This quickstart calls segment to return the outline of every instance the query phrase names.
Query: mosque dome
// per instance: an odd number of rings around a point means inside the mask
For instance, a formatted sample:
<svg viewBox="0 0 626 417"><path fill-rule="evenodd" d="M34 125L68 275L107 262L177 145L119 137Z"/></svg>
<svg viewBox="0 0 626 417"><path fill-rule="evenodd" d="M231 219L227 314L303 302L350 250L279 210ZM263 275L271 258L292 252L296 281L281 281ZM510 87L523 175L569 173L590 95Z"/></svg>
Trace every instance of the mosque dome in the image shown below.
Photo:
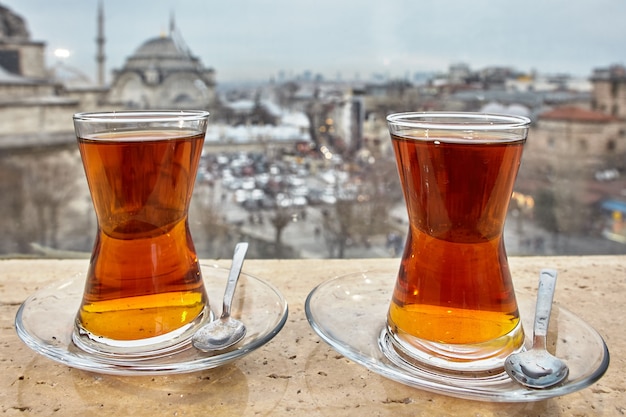
<svg viewBox="0 0 626 417"><path fill-rule="evenodd" d="M122 69L115 71L112 85L109 95L109 102L120 104L130 108L206 108L216 100L215 89L214 70L210 68L205 68L199 59L193 55L172 23L169 37L164 35L149 39L140 45L127 59Z"/></svg>
<svg viewBox="0 0 626 417"><path fill-rule="evenodd" d="M17 40L21 39L26 40L30 39L30 34L28 30L24 19L6 7L0 5L0 39L12 39Z"/></svg>
<svg viewBox="0 0 626 417"><path fill-rule="evenodd" d="M132 56L136 58L151 58L158 57L183 59L188 58L188 52L182 50L182 47L178 46L171 37L161 36L161 37L150 39L140 46Z"/></svg>
<svg viewBox="0 0 626 417"><path fill-rule="evenodd" d="M124 68L128 70L137 70L142 71L148 68L162 72L164 71L197 70L201 70L201 65L198 58L194 57L186 46L182 41L178 41L172 36L161 36L161 37L149 39L140 46L127 60Z"/></svg>

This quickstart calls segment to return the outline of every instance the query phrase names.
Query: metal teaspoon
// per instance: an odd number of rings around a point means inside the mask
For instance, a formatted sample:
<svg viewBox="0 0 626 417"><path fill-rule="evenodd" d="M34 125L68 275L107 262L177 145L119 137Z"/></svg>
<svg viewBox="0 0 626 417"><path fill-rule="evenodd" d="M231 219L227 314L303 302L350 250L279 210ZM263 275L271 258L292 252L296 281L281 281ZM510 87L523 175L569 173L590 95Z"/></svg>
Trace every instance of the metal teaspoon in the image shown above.
<svg viewBox="0 0 626 417"><path fill-rule="evenodd" d="M546 338L556 284L557 271L552 269L543 269L540 274L539 286L537 300L533 333L533 345L530 350L510 355L505 362L505 369L511 378L526 387L542 389L552 386L562 381L568 374L569 369L563 361L550 354L546 348Z"/></svg>
<svg viewBox="0 0 626 417"><path fill-rule="evenodd" d="M236 287L248 247L248 242L240 242L235 247L232 262L224 295L222 315L219 318L208 323L201 327L192 337L192 343L194 347L202 351L207 352L222 350L235 344L241 340L246 334L246 326L240 321L230 317L231 307Z"/></svg>

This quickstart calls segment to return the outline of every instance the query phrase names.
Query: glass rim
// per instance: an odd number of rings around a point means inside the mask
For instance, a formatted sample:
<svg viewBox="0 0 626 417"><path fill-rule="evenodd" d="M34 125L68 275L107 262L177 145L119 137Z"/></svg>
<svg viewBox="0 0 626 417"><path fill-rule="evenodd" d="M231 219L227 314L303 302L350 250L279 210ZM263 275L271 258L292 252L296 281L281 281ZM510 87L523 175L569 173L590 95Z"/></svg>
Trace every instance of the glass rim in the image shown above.
<svg viewBox="0 0 626 417"><path fill-rule="evenodd" d="M152 122L190 121L206 119L211 114L207 111L201 110L122 110L124 111L86 112L81 112L73 114L73 120L76 122L125 123Z"/></svg>
<svg viewBox="0 0 626 417"><path fill-rule="evenodd" d="M389 114L386 118L387 122L391 125L399 127L404 127L416 129L431 129L464 131L473 130L480 131L499 130L522 129L527 129L532 121L526 116L509 115L494 113L472 112L404 112Z"/></svg>

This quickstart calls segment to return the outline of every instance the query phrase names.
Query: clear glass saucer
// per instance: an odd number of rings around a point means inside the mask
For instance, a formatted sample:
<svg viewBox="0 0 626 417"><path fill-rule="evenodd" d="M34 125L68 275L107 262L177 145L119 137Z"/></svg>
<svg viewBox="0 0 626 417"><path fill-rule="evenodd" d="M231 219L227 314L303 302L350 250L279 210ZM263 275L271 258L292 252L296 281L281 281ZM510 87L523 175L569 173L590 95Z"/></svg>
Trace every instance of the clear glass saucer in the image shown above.
<svg viewBox="0 0 626 417"><path fill-rule="evenodd" d="M84 275L40 290L28 298L20 307L16 315L15 323L18 336L31 348L44 356L72 367L99 373L126 375L171 374L192 372L217 367L235 360L261 347L273 338L282 328L287 320L288 312L287 302L279 291L267 282L242 272L236 291L232 309L232 315L245 323L247 330L245 338L231 349L211 354L202 352L192 347L190 341L180 349L170 354L156 358L132 360L92 354L77 348L72 341L75 315L78 310L84 288ZM229 270L215 266L202 265L202 272L211 305L220 307Z"/></svg>
<svg viewBox="0 0 626 417"><path fill-rule="evenodd" d="M512 381L504 371L492 375L479 377L442 374L427 368L416 368L400 357L386 356L383 351L389 352L389 339L385 329L385 320L396 275L388 270L372 270L337 277L321 284L312 290L305 303L305 312L310 325L321 338L342 355L378 374L404 384L435 393L466 399L497 402L525 402L541 400L575 392L590 385L602 377L609 365L609 352L604 340L590 325L557 303L553 306L548 342L550 351L566 362L570 369L568 379L555 387L541 390L527 389ZM535 304L535 298L527 294L517 293L518 303L526 335L525 347L530 348Z"/></svg>

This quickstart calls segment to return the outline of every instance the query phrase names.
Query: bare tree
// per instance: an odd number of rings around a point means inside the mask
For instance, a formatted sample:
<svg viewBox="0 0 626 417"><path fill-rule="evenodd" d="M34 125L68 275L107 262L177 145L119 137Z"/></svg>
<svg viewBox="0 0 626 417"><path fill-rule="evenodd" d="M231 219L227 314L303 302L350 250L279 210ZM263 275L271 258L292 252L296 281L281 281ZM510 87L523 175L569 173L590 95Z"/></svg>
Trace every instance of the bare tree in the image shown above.
<svg viewBox="0 0 626 417"><path fill-rule="evenodd" d="M275 210L273 214L270 219L271 224L274 226L275 232L274 238L275 248L275 258L279 259L284 257L284 250L282 240L282 234L284 230L289 224L293 222L293 214L292 210L288 208L284 208L279 206Z"/></svg>
<svg viewBox="0 0 626 417"><path fill-rule="evenodd" d="M371 238L377 235L386 235L391 231L396 231L390 220L389 212L393 206L402 201L402 195L397 176L395 165L392 161L370 161L366 164L354 169L357 171L352 173L351 185L338 185L337 195L338 199L332 209L324 210L322 218L322 233L329 252L329 257L345 258L346 250L351 244L362 243L367 244Z"/></svg>
<svg viewBox="0 0 626 417"><path fill-rule="evenodd" d="M65 153L54 157L45 157L37 161L31 161L25 168L25 182L27 186L28 198L34 209L34 218L37 225L37 243L59 249L59 234L62 220L72 221L68 219L62 219L63 210L70 204L77 195L80 166L76 158L71 157L76 154Z"/></svg>
<svg viewBox="0 0 626 417"><path fill-rule="evenodd" d="M27 253L31 251L29 244L32 237L27 231L30 230L22 224L22 221L16 221L16 219L25 219L24 213L27 205L24 181L24 169L13 161L8 161L3 158L0 162L0 193L3 197L0 201L0 212L4 214L0 218L0 229L3 230L4 237L0 242L0 253Z"/></svg>

